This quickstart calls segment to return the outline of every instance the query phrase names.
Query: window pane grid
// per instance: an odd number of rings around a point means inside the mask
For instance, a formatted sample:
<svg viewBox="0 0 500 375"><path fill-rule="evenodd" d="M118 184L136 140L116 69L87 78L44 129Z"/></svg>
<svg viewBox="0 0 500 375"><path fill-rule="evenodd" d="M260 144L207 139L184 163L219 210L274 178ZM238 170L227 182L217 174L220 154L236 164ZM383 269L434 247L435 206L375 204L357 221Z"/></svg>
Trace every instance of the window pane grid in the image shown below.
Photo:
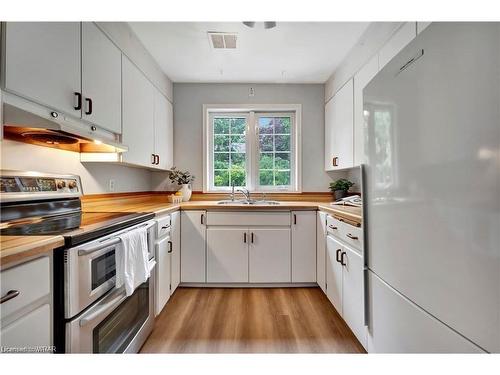
<svg viewBox="0 0 500 375"><path fill-rule="evenodd" d="M259 186L290 186L291 182L291 150L290 146L291 130L291 118L282 116L263 116L258 119L259 151L260 156L259 165Z"/></svg>
<svg viewBox="0 0 500 375"><path fill-rule="evenodd" d="M213 183L215 187L227 187L231 186L233 182L238 186L246 186L246 138L245 134L246 124L246 118L242 117L235 117L225 116L223 117L214 117L213 122L213 139L214 143L213 152L213 158L214 162L213 171Z"/></svg>

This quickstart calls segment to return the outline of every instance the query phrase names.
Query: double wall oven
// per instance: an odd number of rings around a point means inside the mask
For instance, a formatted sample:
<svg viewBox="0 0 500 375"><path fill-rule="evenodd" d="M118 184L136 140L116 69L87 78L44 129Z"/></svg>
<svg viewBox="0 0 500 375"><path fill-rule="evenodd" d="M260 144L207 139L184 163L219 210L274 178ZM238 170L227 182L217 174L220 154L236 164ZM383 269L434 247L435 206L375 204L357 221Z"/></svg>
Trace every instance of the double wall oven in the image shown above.
<svg viewBox="0 0 500 375"><path fill-rule="evenodd" d="M108 353L137 352L152 329L154 322L154 295L155 273L154 243L155 221L147 221L92 241L63 250L64 300L64 319L59 321L65 325L60 327L64 336L64 345L66 352L89 353ZM115 254L119 249L119 235L123 232L143 227L148 231L149 264L152 276L135 290L128 298L123 287L118 289L115 286L116 271Z"/></svg>
<svg viewBox="0 0 500 375"><path fill-rule="evenodd" d="M154 246L156 225L153 213L82 212L81 201L82 190L79 176L59 175L3 170L0 179L2 195L2 212L1 235L25 235L58 234L64 237L65 245L54 251L54 337L57 353L110 353L137 352L153 328L154 320L155 274L155 257ZM115 288L116 272L115 253L120 250L120 234L140 227L147 231L149 262L151 276L146 282L136 288L132 295L126 296L124 288Z"/></svg>

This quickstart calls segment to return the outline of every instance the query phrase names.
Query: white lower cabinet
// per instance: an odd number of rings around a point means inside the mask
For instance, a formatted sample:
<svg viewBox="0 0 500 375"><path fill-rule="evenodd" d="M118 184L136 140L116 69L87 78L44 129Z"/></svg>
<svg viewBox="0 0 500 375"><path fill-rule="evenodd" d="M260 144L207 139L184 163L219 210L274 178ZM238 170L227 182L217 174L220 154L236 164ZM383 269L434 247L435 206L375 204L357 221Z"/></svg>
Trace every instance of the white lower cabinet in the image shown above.
<svg viewBox="0 0 500 375"><path fill-rule="evenodd" d="M327 216L325 212L318 211L317 216L317 222L316 226L317 230L316 239L317 243L316 248L316 265L317 283L324 293L326 293L326 216Z"/></svg>
<svg viewBox="0 0 500 375"><path fill-rule="evenodd" d="M182 245L181 252L181 282L188 283L206 283L206 211L181 211L181 241Z"/></svg>
<svg viewBox="0 0 500 375"><path fill-rule="evenodd" d="M180 255L181 247L181 225L180 210L171 214L171 239L172 243L171 264L171 294L173 294L177 288L180 283L181 273L181 253Z"/></svg>
<svg viewBox="0 0 500 375"><path fill-rule="evenodd" d="M221 227L209 227L207 230L207 282L220 283L235 283L248 282L248 244L249 234L247 228Z"/></svg>
<svg viewBox="0 0 500 375"><path fill-rule="evenodd" d="M11 267L0 272L0 285L2 301L0 305L0 343L2 347L21 347L48 346L52 345L52 293L51 280L52 276L51 265L51 256L43 256L36 259Z"/></svg>
<svg viewBox="0 0 500 375"><path fill-rule="evenodd" d="M157 315L161 312L168 301L171 294L170 290L171 280L171 268L170 237L168 236L160 240L156 245L156 271L157 275L156 280L156 308L155 315Z"/></svg>
<svg viewBox="0 0 500 375"><path fill-rule="evenodd" d="M292 219L291 229L292 241L292 250L291 254L292 258L291 262L292 266L292 282L316 282L316 211L291 211Z"/></svg>
<svg viewBox="0 0 500 375"><path fill-rule="evenodd" d="M326 268L327 290L327 295L330 301L356 336L362 345L366 348L366 329L364 323L364 301L363 278L364 269L362 256L354 250L336 240L333 236L329 235L327 238L327 263Z"/></svg>
<svg viewBox="0 0 500 375"><path fill-rule="evenodd" d="M364 324L364 292L363 279L364 271L363 260L360 254L348 247L344 246L343 260L344 264L342 271L342 314L343 318L361 343L366 347L366 328Z"/></svg>
<svg viewBox="0 0 500 375"><path fill-rule="evenodd" d="M51 330L52 326L51 321L51 309L49 304L45 304L28 313L1 329L0 340L2 347L15 347L20 348L25 347L46 346L51 345Z"/></svg>
<svg viewBox="0 0 500 375"><path fill-rule="evenodd" d="M326 284L327 296L330 301L338 312L340 314L342 314L342 266L338 260L342 250L342 245L331 236L327 236L326 241L327 245L326 264Z"/></svg>
<svg viewBox="0 0 500 375"><path fill-rule="evenodd" d="M249 263L249 282L254 283L264 283L291 282L291 242L290 228L258 228L250 230Z"/></svg>

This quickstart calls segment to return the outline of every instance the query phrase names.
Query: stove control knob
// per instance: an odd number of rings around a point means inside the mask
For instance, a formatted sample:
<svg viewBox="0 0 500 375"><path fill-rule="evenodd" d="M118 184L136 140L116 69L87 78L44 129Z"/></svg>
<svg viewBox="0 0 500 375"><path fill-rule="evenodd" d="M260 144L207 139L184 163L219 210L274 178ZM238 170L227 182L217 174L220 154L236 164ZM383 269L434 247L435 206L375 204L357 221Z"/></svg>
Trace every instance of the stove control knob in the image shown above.
<svg viewBox="0 0 500 375"><path fill-rule="evenodd" d="M76 181L71 181L68 183L68 187L71 189L77 188L75 187L77 186Z"/></svg>
<svg viewBox="0 0 500 375"><path fill-rule="evenodd" d="M66 185L65 181L59 181L57 184L57 188L59 189L63 189Z"/></svg>

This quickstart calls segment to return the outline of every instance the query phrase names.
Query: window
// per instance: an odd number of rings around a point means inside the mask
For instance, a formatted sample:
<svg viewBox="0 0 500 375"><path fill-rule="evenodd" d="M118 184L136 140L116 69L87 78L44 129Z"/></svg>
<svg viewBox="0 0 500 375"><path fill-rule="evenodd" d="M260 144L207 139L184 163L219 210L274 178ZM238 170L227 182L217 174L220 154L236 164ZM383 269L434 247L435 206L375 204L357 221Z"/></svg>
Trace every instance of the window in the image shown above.
<svg viewBox="0 0 500 375"><path fill-rule="evenodd" d="M205 136L204 191L230 191L233 184L236 188L246 188L252 191L258 191L262 192L271 191L295 192L300 191L299 180L300 173L298 140L299 132L300 106L290 106L273 110L269 108L241 110L234 108L211 108L205 105Z"/></svg>

